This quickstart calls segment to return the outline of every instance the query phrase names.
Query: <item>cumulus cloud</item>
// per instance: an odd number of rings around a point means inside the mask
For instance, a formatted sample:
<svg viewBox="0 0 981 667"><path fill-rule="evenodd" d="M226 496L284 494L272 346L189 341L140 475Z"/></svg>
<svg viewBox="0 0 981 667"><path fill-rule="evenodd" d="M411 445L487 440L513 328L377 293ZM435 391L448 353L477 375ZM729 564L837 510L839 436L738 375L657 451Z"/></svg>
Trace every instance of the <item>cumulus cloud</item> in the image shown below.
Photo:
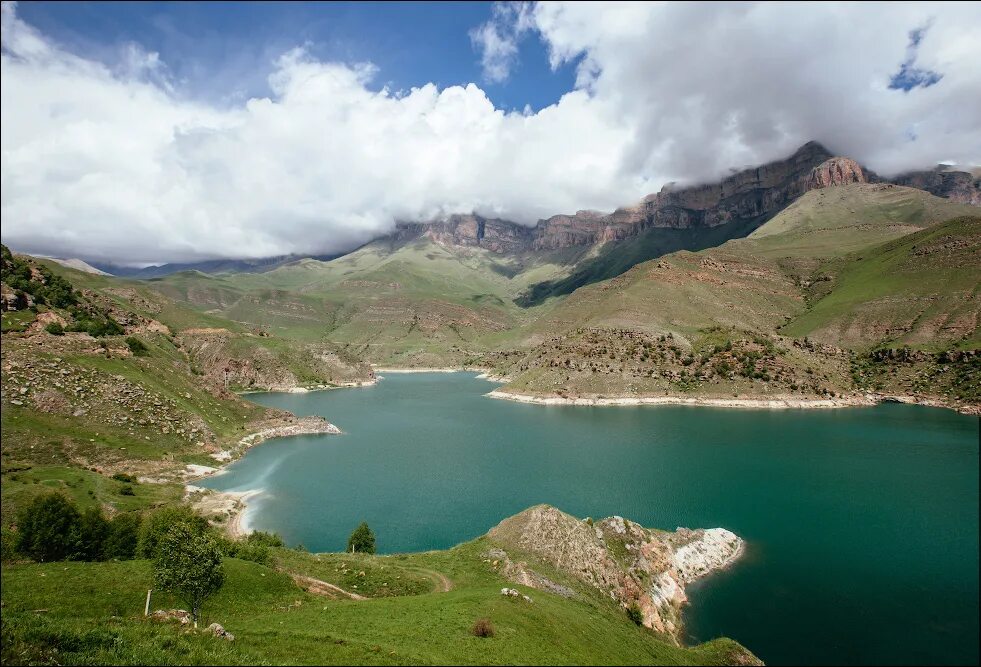
<svg viewBox="0 0 981 667"><path fill-rule="evenodd" d="M491 19L470 31L469 36L474 47L481 55L481 62L484 79L492 83L502 83L508 79L517 61L520 41L534 26L532 5L525 2L502 2L493 4Z"/></svg>
<svg viewBox="0 0 981 667"><path fill-rule="evenodd" d="M374 66L317 61L300 47L278 57L269 78L271 95L220 108L178 94L160 57L134 46L118 67L109 67L66 51L17 17L13 4L3 2L0 113L0 206L4 241L24 251L135 263L343 251L393 227L396 220L422 220L470 210L530 224L553 213L630 204L668 181L696 182L716 178L730 169L783 156L812 138L885 174L946 161L981 163L981 126L972 110L981 108L980 6L972 3L945 5L626 4L618 7L578 3L505 6L493 15L499 37L533 31L547 46L553 68L578 59L577 87L538 113L498 110L476 84L439 89L432 83L403 92L373 89ZM890 79L907 59L910 31L929 25L916 44L915 67L943 76L933 86L890 89Z"/></svg>

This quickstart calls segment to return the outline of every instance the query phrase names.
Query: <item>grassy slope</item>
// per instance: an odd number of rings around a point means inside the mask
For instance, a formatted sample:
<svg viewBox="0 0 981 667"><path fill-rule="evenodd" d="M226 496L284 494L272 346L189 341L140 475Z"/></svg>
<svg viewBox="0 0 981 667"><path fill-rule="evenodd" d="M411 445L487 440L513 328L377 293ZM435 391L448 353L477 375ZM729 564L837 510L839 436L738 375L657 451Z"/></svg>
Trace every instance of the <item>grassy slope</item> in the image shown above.
<svg viewBox="0 0 981 667"><path fill-rule="evenodd" d="M375 598L365 601L335 600L302 591L286 574L268 567L232 559L225 560L229 580L216 598L205 605L205 623L218 621L237 637L232 643L142 619L146 590L152 586L147 562L83 564L11 565L3 566L4 626L4 661L23 652L37 662L56 657L60 663L113 664L611 664L721 664L746 654L734 641L718 640L691 648L677 648L651 632L635 626L616 605L583 589L573 600L522 587L534 603L502 597L499 590L505 584L482 555L488 544L482 539L443 552L381 557L359 557L394 576L437 571L453 581L452 591ZM318 573L346 556L317 556L279 551L275 559L289 558L294 571ZM480 617L490 618L497 632L493 638L480 639L469 634L473 622ZM166 595L154 593L153 609L181 606Z"/></svg>
<svg viewBox="0 0 981 667"><path fill-rule="evenodd" d="M814 283L812 307L785 327L783 332L793 336L803 336L847 346L908 344L929 349L946 349L952 340L973 349L981 345L979 314L981 309L981 221L980 217L959 218L821 265L819 276L825 279Z"/></svg>
<svg viewBox="0 0 981 667"><path fill-rule="evenodd" d="M804 386L803 394L850 389L848 360L795 345L778 334L799 338L843 318L835 330L818 339L864 350L894 339L887 334L853 324L870 319L857 314L870 298L889 304L897 325L910 310L902 299L916 297L924 305L910 316L922 325L909 335L894 340L929 342L938 349L976 341L978 306L976 277L978 242L970 222L958 223L956 237L966 245L953 254L941 253L928 261L912 261L889 243L927 227L924 238L946 239L950 234L936 224L977 210L908 188L879 185L853 185L810 192L745 239L731 241L719 247L695 253L682 251L638 265L620 277L581 289L521 333L524 344L537 346L525 357L510 358L497 368L516 377L510 388L520 391L623 394L691 392L715 395L793 393L787 389ZM719 364L744 360L697 354L716 342L722 330L729 342L751 344L753 336L762 335L777 343L778 356L767 371L772 375L783 369L790 375L783 385L716 373L709 382L691 383L676 375ZM658 336L667 335L683 350L697 357L689 368L668 350L647 348L655 360L642 360L643 346L614 330L626 330L644 338L643 344L658 348ZM600 355L591 339L596 329L607 331L607 345ZM911 249L920 234L896 247ZM838 283L824 278L840 274ZM670 377L655 377L665 368Z"/></svg>
<svg viewBox="0 0 981 667"><path fill-rule="evenodd" d="M503 258L481 249L447 248L422 238L405 244L373 243L331 263L306 259L265 273L218 277L195 273L183 273L148 283L155 289L203 309L218 312L230 319L266 327L274 333L303 340L328 340L374 362L408 365L458 365L469 351L484 349L510 330L534 319L542 309L522 309L512 301L532 281L540 281L567 271L569 258L559 254L542 258Z"/></svg>

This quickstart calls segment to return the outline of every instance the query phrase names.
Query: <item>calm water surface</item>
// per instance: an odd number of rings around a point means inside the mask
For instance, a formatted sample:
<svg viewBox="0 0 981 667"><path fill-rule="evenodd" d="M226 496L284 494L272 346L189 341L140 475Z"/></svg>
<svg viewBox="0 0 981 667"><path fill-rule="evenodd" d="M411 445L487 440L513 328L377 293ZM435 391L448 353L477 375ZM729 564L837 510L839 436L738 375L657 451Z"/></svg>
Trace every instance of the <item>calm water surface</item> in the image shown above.
<svg viewBox="0 0 981 667"><path fill-rule="evenodd" d="M351 531L362 519L370 522L382 552L441 549L481 535L500 520L536 503L550 503L576 516L622 515L654 528L726 526L749 541L748 554L737 565L692 587L686 619L691 642L723 635L737 639L771 664L979 663L979 420L944 410L894 404L835 410L734 410L678 406L589 408L527 405L484 398L493 385L468 374L391 374L375 387L300 394L254 394L251 400L304 415L324 415L346 432L339 436L303 436L273 440L258 446L207 485L220 490L264 489L250 511L250 526L280 533L287 541L317 551L342 550Z"/></svg>

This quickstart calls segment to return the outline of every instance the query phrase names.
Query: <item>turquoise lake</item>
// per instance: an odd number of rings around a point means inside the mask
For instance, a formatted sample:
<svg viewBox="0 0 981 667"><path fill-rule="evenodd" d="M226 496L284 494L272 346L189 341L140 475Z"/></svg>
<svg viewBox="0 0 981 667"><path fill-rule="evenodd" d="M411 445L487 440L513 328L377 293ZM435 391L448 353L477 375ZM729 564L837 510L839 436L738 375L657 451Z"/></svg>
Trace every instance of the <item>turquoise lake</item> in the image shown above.
<svg viewBox="0 0 981 667"><path fill-rule="evenodd" d="M375 387L294 394L252 394L248 399L303 415L322 415L343 429L344 435L301 436L267 441L204 485L221 490L263 489L264 493L250 504L249 524L316 551L343 551L348 534L364 519L373 527L381 553L447 548L480 535L504 518L536 503L548 503L579 517L621 515L650 527L726 527L749 541L746 555L736 565L691 587L685 619L691 643L723 635L739 640L769 664L978 664L979 658L979 419L945 410L896 404L829 410L745 410L679 406L579 407L525 405L482 396L496 386L467 373L389 374Z"/></svg>

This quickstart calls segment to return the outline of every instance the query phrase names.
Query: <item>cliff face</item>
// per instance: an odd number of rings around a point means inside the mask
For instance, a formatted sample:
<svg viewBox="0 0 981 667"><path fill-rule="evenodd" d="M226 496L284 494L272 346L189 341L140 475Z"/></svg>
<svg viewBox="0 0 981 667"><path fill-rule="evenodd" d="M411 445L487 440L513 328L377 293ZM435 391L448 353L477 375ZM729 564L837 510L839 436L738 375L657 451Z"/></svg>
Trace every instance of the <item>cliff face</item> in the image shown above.
<svg viewBox="0 0 981 667"><path fill-rule="evenodd" d="M541 221L531 229L506 220L485 218L475 215L455 215L438 222L399 224L394 237L398 239L425 236L444 245L482 247L497 253L512 254L529 251L544 251L623 240L650 228L683 229L718 226L773 216L809 190L881 180L852 159L834 156L819 143L809 142L785 159L735 173L716 183L685 187L669 185L635 205L621 208L609 214L592 211L580 211L572 215L560 214ZM899 177L891 182L928 191L938 196L981 206L981 180L968 173L938 169L931 171L915 172Z"/></svg>
<svg viewBox="0 0 981 667"><path fill-rule="evenodd" d="M425 223L400 223L393 237L398 240L425 236L441 244L484 248L502 254L551 250L623 240L651 227L682 229L697 227L713 227L774 214L808 190L854 182L867 182L859 164L846 158L835 158L820 144L811 141L786 159L738 172L716 183L680 188L670 185L636 205L620 208L609 214L592 211L580 211L572 215L561 214L542 220L532 229L505 220L484 218L476 215L455 215L441 221Z"/></svg>
<svg viewBox="0 0 981 667"><path fill-rule="evenodd" d="M950 170L944 166L938 166L935 170L912 172L901 175L892 180L894 183L927 191L937 196L981 207L981 178L967 172Z"/></svg>
<svg viewBox="0 0 981 667"><path fill-rule="evenodd" d="M625 609L635 605L640 609L642 625L678 639L681 633L680 609L687 600L684 586L733 561L742 553L743 540L726 529L692 530L680 528L673 532L649 529L617 516L598 521L580 520L548 505L538 505L503 521L488 533L489 540L499 548L488 554L502 573L516 583L569 596L574 594L573 590L555 583L534 570L534 563L520 558L530 556L618 601Z"/></svg>
<svg viewBox="0 0 981 667"><path fill-rule="evenodd" d="M444 245L475 247L482 247L497 253L510 254L522 252L530 247L533 236L533 230L513 222L499 219L490 219L472 215L453 215L442 221L423 223L399 223L393 236L397 240L404 240L424 236Z"/></svg>

